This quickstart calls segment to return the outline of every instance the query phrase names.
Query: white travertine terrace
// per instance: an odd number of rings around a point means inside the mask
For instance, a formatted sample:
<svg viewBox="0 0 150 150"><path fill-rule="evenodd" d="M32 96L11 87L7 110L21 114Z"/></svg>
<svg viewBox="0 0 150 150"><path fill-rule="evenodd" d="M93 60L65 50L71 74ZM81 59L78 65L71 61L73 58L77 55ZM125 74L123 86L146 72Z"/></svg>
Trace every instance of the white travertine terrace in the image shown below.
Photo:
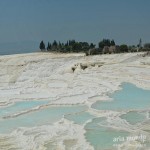
<svg viewBox="0 0 150 150"><path fill-rule="evenodd" d="M83 104L89 106L89 112L98 116L98 112L90 107L92 104L98 100L109 100L108 94L120 89L121 82L129 82L134 84L139 87L146 89L150 89L150 57L142 57L141 53L131 53L104 55L88 56L88 57L83 54L63 54L41 53L34 53L30 54L21 54L9 56L0 56L0 107L5 107L17 101L36 100L49 100L49 105L66 105ZM84 127L73 123L64 119L52 125L47 125L39 127L17 129L10 134L10 142L13 137L19 137L13 142L16 142L16 146L25 150L32 149L43 150L49 138L56 142L58 147L56 148L65 149L62 141L69 138L77 140L74 149L83 149L81 150L94 149L86 141L84 138ZM83 64L87 66L84 70L79 66ZM0 135L0 142L4 137ZM76 66L74 72L71 68ZM32 134L35 130L36 134ZM29 140L31 143L27 144ZM25 135L29 133L29 136ZM25 147L26 143L28 147Z"/></svg>

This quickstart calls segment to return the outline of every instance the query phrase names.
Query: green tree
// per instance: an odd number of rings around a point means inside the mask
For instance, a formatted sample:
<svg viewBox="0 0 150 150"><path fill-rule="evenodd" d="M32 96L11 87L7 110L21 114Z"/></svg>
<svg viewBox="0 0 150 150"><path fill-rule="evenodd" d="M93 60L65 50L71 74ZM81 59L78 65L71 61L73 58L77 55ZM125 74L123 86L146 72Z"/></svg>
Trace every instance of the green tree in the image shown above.
<svg viewBox="0 0 150 150"><path fill-rule="evenodd" d="M115 46L115 44L114 40L111 40L110 44L111 46Z"/></svg>
<svg viewBox="0 0 150 150"><path fill-rule="evenodd" d="M48 41L47 50L48 51L52 50L51 49L51 45Z"/></svg>
<svg viewBox="0 0 150 150"><path fill-rule="evenodd" d="M128 52L128 46L124 44L120 45L120 52Z"/></svg>
<svg viewBox="0 0 150 150"><path fill-rule="evenodd" d="M144 48L150 48L150 43L146 43L145 45L144 43Z"/></svg>
<svg viewBox="0 0 150 150"><path fill-rule="evenodd" d="M39 48L42 50L40 51L45 51L45 45L43 41L41 41Z"/></svg>
<svg viewBox="0 0 150 150"><path fill-rule="evenodd" d="M103 39L103 40L99 42L99 48L103 49L105 45L106 46L110 46L111 44L111 43L109 39Z"/></svg>
<svg viewBox="0 0 150 150"><path fill-rule="evenodd" d="M56 40L55 39L52 45L53 47L57 47L58 45Z"/></svg>
<svg viewBox="0 0 150 150"><path fill-rule="evenodd" d="M93 48L95 48L95 46L92 42L90 45L91 50Z"/></svg>

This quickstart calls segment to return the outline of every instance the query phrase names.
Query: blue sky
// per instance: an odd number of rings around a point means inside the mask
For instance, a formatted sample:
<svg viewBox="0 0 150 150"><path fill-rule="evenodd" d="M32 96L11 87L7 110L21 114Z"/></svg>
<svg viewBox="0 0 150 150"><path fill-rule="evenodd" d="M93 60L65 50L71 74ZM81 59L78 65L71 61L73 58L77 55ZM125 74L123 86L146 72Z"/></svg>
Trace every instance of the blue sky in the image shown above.
<svg viewBox="0 0 150 150"><path fill-rule="evenodd" d="M117 44L121 44L125 43L130 44L137 44L140 38L142 38L143 43L150 42L150 0L0 0L0 43L10 43L33 42L40 42L41 40L48 41L52 42L54 40L63 41L63 42L69 39L75 39L81 41L85 41L97 43L104 38L109 38L115 40Z"/></svg>

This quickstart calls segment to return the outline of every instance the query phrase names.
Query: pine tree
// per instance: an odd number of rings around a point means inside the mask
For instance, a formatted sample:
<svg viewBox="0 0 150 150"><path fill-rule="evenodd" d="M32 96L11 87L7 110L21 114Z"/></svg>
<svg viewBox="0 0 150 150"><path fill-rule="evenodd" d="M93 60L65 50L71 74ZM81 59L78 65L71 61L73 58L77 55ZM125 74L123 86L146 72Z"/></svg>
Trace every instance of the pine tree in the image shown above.
<svg viewBox="0 0 150 150"><path fill-rule="evenodd" d="M45 45L43 41L44 40L42 40L39 47L41 50L42 51L46 50L45 49Z"/></svg>
<svg viewBox="0 0 150 150"><path fill-rule="evenodd" d="M95 46L92 42L90 45L90 48L95 48Z"/></svg>
<svg viewBox="0 0 150 150"><path fill-rule="evenodd" d="M50 51L51 47L51 45L48 41L47 50L48 51Z"/></svg>
<svg viewBox="0 0 150 150"><path fill-rule="evenodd" d="M111 40L110 44L111 46L115 46L115 44L114 40Z"/></svg>

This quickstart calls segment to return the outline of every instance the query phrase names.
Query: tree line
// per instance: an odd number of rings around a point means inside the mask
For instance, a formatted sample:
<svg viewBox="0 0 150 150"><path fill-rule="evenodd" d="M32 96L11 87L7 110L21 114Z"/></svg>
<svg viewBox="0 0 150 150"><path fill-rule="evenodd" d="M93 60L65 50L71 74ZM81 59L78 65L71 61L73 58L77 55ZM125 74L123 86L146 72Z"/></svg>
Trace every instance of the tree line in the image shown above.
<svg viewBox="0 0 150 150"><path fill-rule="evenodd" d="M95 54L101 54L105 51L103 50L112 47L114 47L118 49L113 53L131 52L142 51L150 51L150 43L145 44L143 48L141 42L142 44L141 38L138 45L136 46L128 46L125 44L120 45L116 45L115 41L112 39L113 40L107 39L102 39L98 44L98 48L96 48L96 45L92 43L84 42L80 42L73 40L69 40L65 43L59 41L58 43L55 39L52 43L48 42L47 47L44 42L45 41L41 41L39 47L43 52L47 51L48 52L53 52L70 53L74 52L77 53L82 52L87 53L90 51L88 50L94 49L94 50L99 52Z"/></svg>
<svg viewBox="0 0 150 150"><path fill-rule="evenodd" d="M61 52L65 53L72 52L85 52L92 48L95 48L95 45L92 43L89 44L88 42L78 42L74 40L70 40L65 43L59 42L61 41L57 42L55 39L51 44L49 41L46 47L45 44L42 40L39 47L42 50L40 51L56 52Z"/></svg>

